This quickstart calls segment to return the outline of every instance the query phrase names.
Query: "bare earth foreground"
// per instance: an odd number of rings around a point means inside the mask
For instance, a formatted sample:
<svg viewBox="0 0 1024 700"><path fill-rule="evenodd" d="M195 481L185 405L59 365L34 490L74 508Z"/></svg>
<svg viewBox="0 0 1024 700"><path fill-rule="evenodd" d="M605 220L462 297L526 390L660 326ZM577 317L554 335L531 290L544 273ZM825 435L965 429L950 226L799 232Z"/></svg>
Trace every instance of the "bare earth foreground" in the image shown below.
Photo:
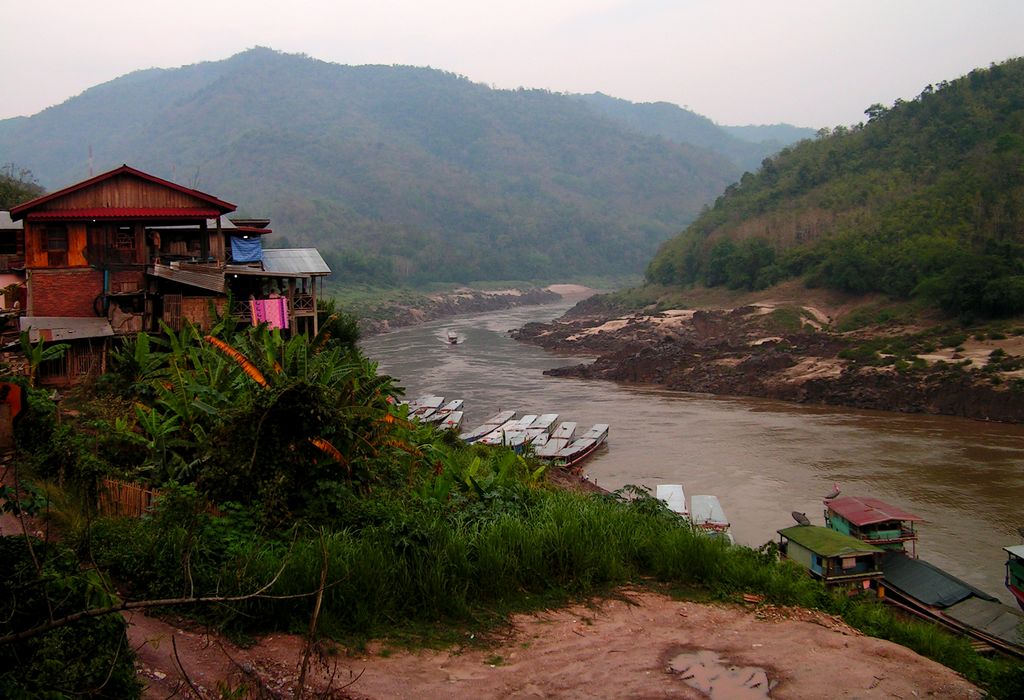
<svg viewBox="0 0 1024 700"><path fill-rule="evenodd" d="M445 651L391 652L373 644L362 655L328 657L327 665L314 664L306 685L311 691L334 687L331 697L368 698L662 698L752 699L757 698L980 698L980 691L951 670L892 643L866 637L825 614L798 609L748 608L680 602L647 591L625 590L622 598L515 617L497 646L468 646ZM173 636L180 662L198 691L210 694L226 678L235 688L247 676L258 676L274 697L291 696L304 646L300 637L274 634L245 649L138 614L130 616L129 637L138 654L147 698L193 697L174 661Z"/></svg>

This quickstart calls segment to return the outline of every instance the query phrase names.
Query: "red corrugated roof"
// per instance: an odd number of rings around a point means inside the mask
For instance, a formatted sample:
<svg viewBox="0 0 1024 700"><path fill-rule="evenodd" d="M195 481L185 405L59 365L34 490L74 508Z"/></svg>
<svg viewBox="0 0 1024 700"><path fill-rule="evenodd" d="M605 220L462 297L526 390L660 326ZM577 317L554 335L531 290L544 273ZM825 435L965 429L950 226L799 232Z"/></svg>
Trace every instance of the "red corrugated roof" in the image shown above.
<svg viewBox="0 0 1024 700"><path fill-rule="evenodd" d="M272 230L268 228L260 228L248 226L236 226L232 229L224 229L224 232L233 235L241 234L264 235L272 233Z"/></svg>
<svg viewBox="0 0 1024 700"><path fill-rule="evenodd" d="M878 499L862 497L846 496L830 500L827 505L828 509L855 525L860 526L893 520L904 521L924 521L921 517L905 512L899 508Z"/></svg>
<svg viewBox="0 0 1024 700"><path fill-rule="evenodd" d="M52 210L28 213L25 217L29 221L50 220L105 219L129 219L148 218L171 219L205 219L214 218L220 214L216 209L158 208L110 208L100 207L74 209Z"/></svg>
<svg viewBox="0 0 1024 700"><path fill-rule="evenodd" d="M19 220L29 211L41 205L68 194L91 186L99 182L124 174L129 174L159 185L184 193L202 200L211 205L216 211L212 216L226 214L236 210L236 205L221 200L213 196L157 177L130 167L125 164L118 168L46 195L34 199L12 208L10 212L12 220Z"/></svg>

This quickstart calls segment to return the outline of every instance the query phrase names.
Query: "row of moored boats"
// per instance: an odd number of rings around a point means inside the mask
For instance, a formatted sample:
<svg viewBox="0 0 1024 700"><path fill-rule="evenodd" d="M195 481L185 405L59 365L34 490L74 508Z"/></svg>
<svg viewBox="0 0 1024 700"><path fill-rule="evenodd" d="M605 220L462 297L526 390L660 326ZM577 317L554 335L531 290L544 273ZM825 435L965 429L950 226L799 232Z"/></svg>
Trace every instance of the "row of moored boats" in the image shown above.
<svg viewBox="0 0 1024 700"><path fill-rule="evenodd" d="M518 417L516 410L504 410L492 415L477 428L459 433L459 437L465 442L509 447L519 452L531 450L534 456L551 462L556 465L570 468L579 465L608 440L609 424L596 424L581 433L576 422L558 422L559 414L528 414ZM427 395L408 402L409 417L428 423L436 423L443 429L459 430L464 416L462 400L445 401L443 396Z"/></svg>

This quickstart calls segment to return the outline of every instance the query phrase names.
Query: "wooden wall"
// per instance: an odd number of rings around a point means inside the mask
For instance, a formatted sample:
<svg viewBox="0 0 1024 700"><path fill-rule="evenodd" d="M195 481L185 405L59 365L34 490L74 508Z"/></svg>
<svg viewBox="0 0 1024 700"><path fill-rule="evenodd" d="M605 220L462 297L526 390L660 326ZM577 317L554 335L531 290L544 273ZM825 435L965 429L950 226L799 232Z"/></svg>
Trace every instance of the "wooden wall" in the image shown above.
<svg viewBox="0 0 1024 700"><path fill-rule="evenodd" d="M46 230L48 225L65 225L67 230L67 264L59 267L83 267L88 265L85 255L87 243L86 222L25 222L25 263L27 268L45 268L50 267L48 254L46 248Z"/></svg>
<svg viewBox="0 0 1024 700"><path fill-rule="evenodd" d="M180 191L127 174L122 174L91 186L59 197L38 207L35 211L57 211L67 209L92 208L190 208L211 209L210 203Z"/></svg>

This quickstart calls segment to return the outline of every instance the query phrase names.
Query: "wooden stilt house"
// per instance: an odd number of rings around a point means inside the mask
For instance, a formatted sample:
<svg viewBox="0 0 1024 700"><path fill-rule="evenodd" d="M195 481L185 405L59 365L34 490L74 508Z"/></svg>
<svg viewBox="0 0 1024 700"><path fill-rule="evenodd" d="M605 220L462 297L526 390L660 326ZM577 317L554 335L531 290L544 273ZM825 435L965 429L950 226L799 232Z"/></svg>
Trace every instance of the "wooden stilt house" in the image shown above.
<svg viewBox="0 0 1024 700"><path fill-rule="evenodd" d="M262 237L270 233L269 220L244 219L236 223L226 217L237 207L216 197L124 166L14 207L10 212L10 222L22 222L27 295L21 327L44 341L62 339L74 349L66 363L46 374L47 383L71 383L84 373L103 369L108 337L160 329L160 321L177 330L187 321L205 329L217 314L234 313L241 321L270 324L288 333L317 331L316 302L320 280L331 272L315 249L263 251Z"/></svg>

